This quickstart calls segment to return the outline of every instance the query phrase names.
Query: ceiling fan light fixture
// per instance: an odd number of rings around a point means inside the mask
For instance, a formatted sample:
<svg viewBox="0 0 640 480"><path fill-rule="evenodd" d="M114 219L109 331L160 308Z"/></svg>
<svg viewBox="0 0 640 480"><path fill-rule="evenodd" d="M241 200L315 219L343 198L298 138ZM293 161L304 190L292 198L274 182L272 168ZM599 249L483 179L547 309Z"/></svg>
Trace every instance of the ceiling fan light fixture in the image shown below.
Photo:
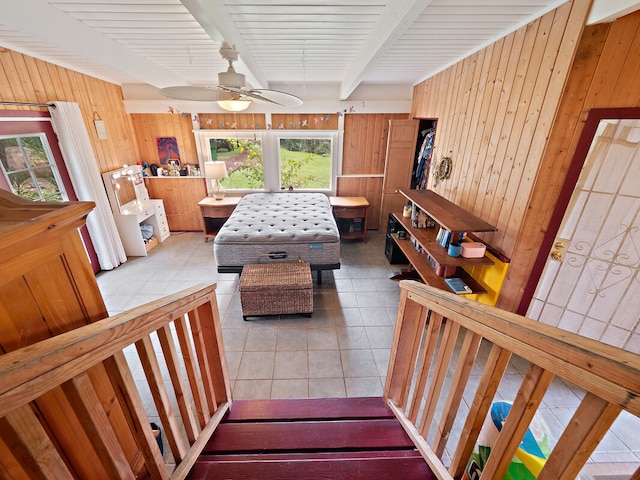
<svg viewBox="0 0 640 480"><path fill-rule="evenodd" d="M218 105L223 109L232 112L238 112L246 110L250 106L252 102L251 100L236 100L230 99L232 100L221 100L217 101Z"/></svg>
<svg viewBox="0 0 640 480"><path fill-rule="evenodd" d="M238 60L238 53L235 48L225 42L220 49L220 54L229 64L226 72L219 72L218 77L218 86L214 88L193 85L189 86L180 86L161 88L158 92L165 97L183 100L198 101L216 101L219 107L230 112L240 112L245 110L255 101L287 108L300 106L303 102L297 96L275 90L247 88L245 75L234 71L233 62Z"/></svg>

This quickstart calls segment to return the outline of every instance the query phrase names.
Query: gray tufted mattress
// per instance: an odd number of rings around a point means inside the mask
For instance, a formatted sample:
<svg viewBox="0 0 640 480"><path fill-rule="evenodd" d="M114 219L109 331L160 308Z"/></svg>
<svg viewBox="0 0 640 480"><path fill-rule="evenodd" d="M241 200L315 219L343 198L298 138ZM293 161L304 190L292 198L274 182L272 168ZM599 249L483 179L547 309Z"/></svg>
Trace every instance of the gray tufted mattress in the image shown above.
<svg viewBox="0 0 640 480"><path fill-rule="evenodd" d="M328 197L320 193L284 192L280 193L253 193L244 196L216 236L214 242L214 254L219 273L240 272L244 264L303 261L310 262L312 270L339 269L340 245L340 236L331 208Z"/></svg>

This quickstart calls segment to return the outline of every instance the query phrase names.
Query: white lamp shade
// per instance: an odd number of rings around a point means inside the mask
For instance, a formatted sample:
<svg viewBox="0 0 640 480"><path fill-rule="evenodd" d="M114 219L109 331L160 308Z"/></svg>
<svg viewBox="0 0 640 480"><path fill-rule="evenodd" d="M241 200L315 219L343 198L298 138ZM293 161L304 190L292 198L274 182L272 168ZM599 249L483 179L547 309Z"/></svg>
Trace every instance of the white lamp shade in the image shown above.
<svg viewBox="0 0 640 480"><path fill-rule="evenodd" d="M222 161L217 161L213 162L204 162L204 173L206 178L213 179L217 179L226 178L227 176L226 164Z"/></svg>
<svg viewBox="0 0 640 480"><path fill-rule="evenodd" d="M246 110L250 106L252 102L249 100L219 100L217 103L222 109L233 112L238 112Z"/></svg>

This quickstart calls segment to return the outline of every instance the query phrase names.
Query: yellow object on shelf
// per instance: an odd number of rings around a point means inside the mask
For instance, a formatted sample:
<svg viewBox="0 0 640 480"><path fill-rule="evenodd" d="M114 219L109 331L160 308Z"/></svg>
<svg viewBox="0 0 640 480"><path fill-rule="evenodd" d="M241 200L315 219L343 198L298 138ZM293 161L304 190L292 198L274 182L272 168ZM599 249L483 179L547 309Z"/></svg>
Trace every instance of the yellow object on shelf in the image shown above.
<svg viewBox="0 0 640 480"><path fill-rule="evenodd" d="M486 250L485 255L495 262L493 265L481 265L469 267L462 267L488 292L484 294L475 294L465 295L465 297L488 305L495 306L497 302L509 266L508 262L503 261Z"/></svg>

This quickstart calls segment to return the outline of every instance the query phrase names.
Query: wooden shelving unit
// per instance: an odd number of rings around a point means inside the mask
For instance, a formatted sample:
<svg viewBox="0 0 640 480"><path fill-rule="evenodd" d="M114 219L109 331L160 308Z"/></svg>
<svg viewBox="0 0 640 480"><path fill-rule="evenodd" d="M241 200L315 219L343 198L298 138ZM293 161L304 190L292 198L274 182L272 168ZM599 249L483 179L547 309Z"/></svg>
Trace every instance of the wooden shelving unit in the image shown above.
<svg viewBox="0 0 640 480"><path fill-rule="evenodd" d="M418 251L408 239L399 239L396 234L391 234L394 240L423 281L427 284L450 292L451 290L444 280L445 277L438 276L424 255ZM477 282L462 268L457 268L455 277L456 276L464 280L466 284L470 287L473 293L486 293L486 290Z"/></svg>
<svg viewBox="0 0 640 480"><path fill-rule="evenodd" d="M493 265L493 261L486 256L479 258L452 257L448 255L447 249L440 245L436 238L439 229L438 225L454 233L465 232L481 232L496 231L495 227L482 220L432 191L426 190L400 190L401 194L436 221L437 225L431 228L417 228L413 227L410 219L403 217L401 213L393 213L395 217L409 234L406 239L399 239L397 234L392 235L393 239L425 283L451 292L443 277L438 275L432 264L425 254L418 251L410 239L411 235L419 245L437 265L456 272L446 277L459 277L470 287L473 293L486 293L485 289L462 268L466 266Z"/></svg>
<svg viewBox="0 0 640 480"><path fill-rule="evenodd" d="M437 242L436 238L438 227L430 228L412 228L410 219L405 218L400 214L394 213L394 217L401 223L404 228L414 236L418 242L431 256L440 266L453 266L458 267L480 265L490 265L494 263L492 260L485 256L481 258L475 258L453 257L449 256L446 249ZM415 251L415 247L412 247Z"/></svg>

